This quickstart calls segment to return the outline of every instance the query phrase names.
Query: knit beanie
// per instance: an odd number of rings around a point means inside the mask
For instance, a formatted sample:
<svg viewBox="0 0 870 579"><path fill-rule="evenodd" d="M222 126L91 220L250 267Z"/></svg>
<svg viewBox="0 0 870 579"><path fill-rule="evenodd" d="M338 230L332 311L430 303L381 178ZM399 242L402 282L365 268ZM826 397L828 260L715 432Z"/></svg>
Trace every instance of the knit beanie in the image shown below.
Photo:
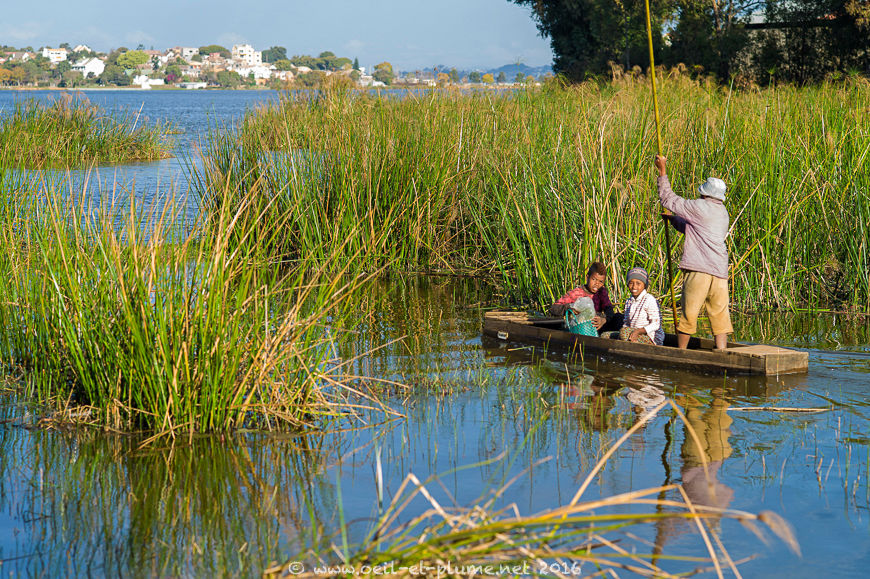
<svg viewBox="0 0 870 579"><path fill-rule="evenodd" d="M648 285L648 280L649 276L647 271L641 267L634 267L628 272L627 277L627 282L630 282L632 279L641 281L646 288Z"/></svg>

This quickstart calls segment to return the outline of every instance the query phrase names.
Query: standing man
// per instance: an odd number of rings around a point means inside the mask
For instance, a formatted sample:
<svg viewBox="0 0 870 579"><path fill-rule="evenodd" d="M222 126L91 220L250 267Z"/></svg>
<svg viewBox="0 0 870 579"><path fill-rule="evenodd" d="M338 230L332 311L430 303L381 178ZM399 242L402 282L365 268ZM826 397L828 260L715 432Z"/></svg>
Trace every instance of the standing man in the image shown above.
<svg viewBox="0 0 870 579"><path fill-rule="evenodd" d="M606 331L620 331L623 324L623 314L615 312L606 287L606 268L601 262L593 262L588 269L585 285L571 290L549 307L548 312L553 317L563 317L568 307L581 297L591 297L597 314L591 321L599 333Z"/></svg>
<svg viewBox="0 0 870 579"><path fill-rule="evenodd" d="M691 200L682 198L673 192L666 171L666 157L656 156L655 165L659 172L658 191L661 204L674 214L665 216L678 231L685 234L683 257L679 266L683 273L683 289L680 318L677 328L678 346L683 349L687 348L690 336L697 331L697 318L701 307L705 305L712 328L716 349L726 349L728 335L734 331L730 320L728 283L728 256L725 241L729 228L729 215L724 205L726 186L721 179L710 177L699 188L700 199Z"/></svg>

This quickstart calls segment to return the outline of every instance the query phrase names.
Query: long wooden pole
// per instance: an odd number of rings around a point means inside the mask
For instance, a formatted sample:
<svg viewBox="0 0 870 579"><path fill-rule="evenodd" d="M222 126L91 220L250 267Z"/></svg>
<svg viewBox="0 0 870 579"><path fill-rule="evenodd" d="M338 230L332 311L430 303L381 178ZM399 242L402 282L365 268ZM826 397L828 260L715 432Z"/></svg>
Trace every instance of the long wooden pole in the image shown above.
<svg viewBox="0 0 870 579"><path fill-rule="evenodd" d="M646 24L648 36L648 46L650 62L650 73L654 111L656 135L657 147L657 155L662 156L662 144L660 130L660 120L658 104L652 31L649 0L645 0L646 20ZM670 231L667 220L663 220L665 234L669 284L673 315L673 320L675 331L678 319L674 288L673 271L671 257L671 250Z"/></svg>

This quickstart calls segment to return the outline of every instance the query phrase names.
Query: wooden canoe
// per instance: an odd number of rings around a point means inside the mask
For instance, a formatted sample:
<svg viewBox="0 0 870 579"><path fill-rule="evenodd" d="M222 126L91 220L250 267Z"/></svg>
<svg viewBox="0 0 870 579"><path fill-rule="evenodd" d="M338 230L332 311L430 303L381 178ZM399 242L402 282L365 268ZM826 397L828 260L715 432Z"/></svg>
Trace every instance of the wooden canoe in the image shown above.
<svg viewBox="0 0 870 579"><path fill-rule="evenodd" d="M532 341L555 347L632 360L646 364L717 373L774 375L806 372L808 368L808 353L791 349L765 345L752 345L730 342L724 350L715 349L713 340L692 337L687 350L676 348L676 335L666 334L664 345L656 346L624 341L610 337L595 337L573 334L564 330L563 320L556 318L538 318L525 312L493 311L485 314L483 333L498 339L522 342Z"/></svg>

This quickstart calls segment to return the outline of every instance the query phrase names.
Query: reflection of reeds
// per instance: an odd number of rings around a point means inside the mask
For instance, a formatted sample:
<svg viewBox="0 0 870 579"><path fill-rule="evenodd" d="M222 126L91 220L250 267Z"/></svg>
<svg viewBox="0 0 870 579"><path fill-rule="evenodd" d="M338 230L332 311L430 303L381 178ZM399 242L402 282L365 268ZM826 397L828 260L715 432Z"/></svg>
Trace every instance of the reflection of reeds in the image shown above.
<svg viewBox="0 0 870 579"><path fill-rule="evenodd" d="M346 268L327 273L323 267L274 268L260 265L250 254L229 249L229 238L250 236L252 222L239 220L237 213L223 211L209 227L207 236L196 228L193 235L181 236L176 228L174 203L165 203L159 213L149 215L142 226L140 213L131 203L119 225L112 208L91 209L61 186L47 185L35 193L11 179L2 181L5 199L0 247L0 294L0 346L4 360L25 369L28 391L43 401L77 405L76 416L83 418L82 406L91 412L87 420L116 429L142 428L163 433L225 430L247 426L265 427L309 425L339 411L345 384L333 355L344 315L343 297L363 279L346 275Z"/></svg>
<svg viewBox="0 0 870 579"><path fill-rule="evenodd" d="M340 91L319 93L315 98L292 97L249 114L238 134L217 131L199 187L213 208L222 205L210 184L241 183L264 198L281 255L309 254L329 240L347 242L345 257L399 269L496 272L516 297L547 303L576 281L589 261L601 257L611 265L612 285L622 284L620 272L639 264L651 271L654 290L667 288L664 242L652 178L648 86L627 78L610 84L496 94L466 94L442 91L382 99ZM813 88L773 88L760 92L733 93L675 76L663 80L664 135L676 191L690 195L705 176L718 175L730 184L732 287L736 301L747 306L778 304L787 307L847 301L867 306L870 295L866 225L870 216L870 135L864 122L870 87L859 81Z"/></svg>
<svg viewBox="0 0 870 579"><path fill-rule="evenodd" d="M428 485L436 479L423 482L412 474L408 475L365 539L351 551L346 542L346 530L341 530L342 544L327 552L314 553L314 564L304 556L293 563L278 565L266 570L267 574L279 575L290 570L296 575L311 577L321 576L374 575L377 571L364 571L378 567L400 576L465 576L471 568L479 569L475 575L553 575L562 576L600 574L607 570L622 569L644 576L673 576L659 563L696 565L706 561L721 577L723 570L729 568L737 574L737 564L727 551L712 523L727 519L737 520L761 538L762 532L756 522L763 523L795 551L800 552L790 527L776 514L767 511L758 514L697 504L675 484L589 500L580 499L618 448L666 406L671 405L684 420L682 413L673 403L664 402L641 417L607 452L592 469L569 504L533 515L521 515L516 505L498 508L499 499L516 478L470 508L459 508L438 500ZM664 519L682 519L694 523L709 558L675 555L663 557L645 552L649 545L629 530ZM404 515L409 506L419 496L429 506L423 513ZM681 500L666 499L665 492L679 490Z"/></svg>
<svg viewBox="0 0 870 579"><path fill-rule="evenodd" d="M28 168L72 167L90 164L121 163L162 159L171 156L165 127L147 125L138 114L109 114L80 96L65 95L46 104L34 99L16 103L13 109L0 117L0 163L8 166Z"/></svg>

